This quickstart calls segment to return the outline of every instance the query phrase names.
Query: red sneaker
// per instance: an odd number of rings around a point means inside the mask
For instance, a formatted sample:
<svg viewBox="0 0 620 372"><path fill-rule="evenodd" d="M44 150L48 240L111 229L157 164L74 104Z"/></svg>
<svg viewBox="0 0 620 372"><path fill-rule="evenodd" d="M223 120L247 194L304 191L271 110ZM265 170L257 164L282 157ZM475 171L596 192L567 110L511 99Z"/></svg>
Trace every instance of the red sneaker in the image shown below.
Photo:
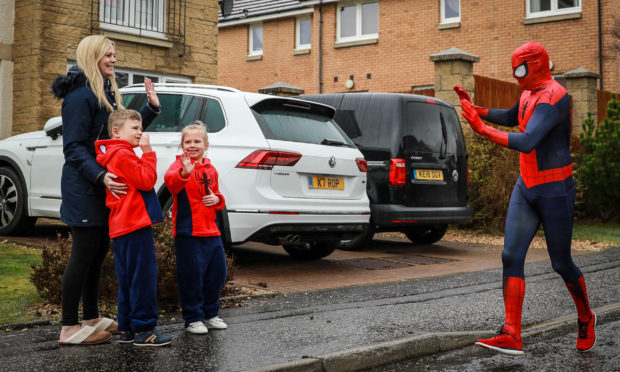
<svg viewBox="0 0 620 372"><path fill-rule="evenodd" d="M593 348L596 340L595 330L594 330L596 323L596 315L593 311L592 316L588 322L582 322L578 321L578 329L577 350L581 352L587 352Z"/></svg>
<svg viewBox="0 0 620 372"><path fill-rule="evenodd" d="M522 339L507 333L502 330L498 335L488 339L481 339L476 342L475 345L490 349L498 352L515 356L522 355L524 354L522 347Z"/></svg>

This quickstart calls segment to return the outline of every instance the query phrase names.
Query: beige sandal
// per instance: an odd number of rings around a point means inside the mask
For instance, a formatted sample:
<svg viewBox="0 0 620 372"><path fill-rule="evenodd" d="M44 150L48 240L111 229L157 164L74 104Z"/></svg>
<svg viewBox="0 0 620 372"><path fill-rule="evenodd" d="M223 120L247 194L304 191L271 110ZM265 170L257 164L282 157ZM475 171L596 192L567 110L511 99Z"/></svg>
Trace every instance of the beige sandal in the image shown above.
<svg viewBox="0 0 620 372"><path fill-rule="evenodd" d="M112 319L108 318L102 317L98 323L94 326L98 331L106 331L112 334L113 335L120 334L120 331L118 330L118 326L117 322Z"/></svg>
<svg viewBox="0 0 620 372"><path fill-rule="evenodd" d="M91 345L98 344L106 342L112 338L112 334L106 331L98 331L95 327L89 326L82 326L79 331L78 331L69 337L64 341L59 341L59 345Z"/></svg>

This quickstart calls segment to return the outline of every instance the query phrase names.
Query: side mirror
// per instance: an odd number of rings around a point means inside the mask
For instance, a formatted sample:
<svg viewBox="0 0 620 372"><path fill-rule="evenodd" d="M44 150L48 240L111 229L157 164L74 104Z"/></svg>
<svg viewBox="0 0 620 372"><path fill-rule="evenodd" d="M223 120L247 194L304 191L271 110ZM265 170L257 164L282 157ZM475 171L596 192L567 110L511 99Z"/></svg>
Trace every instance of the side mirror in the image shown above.
<svg viewBox="0 0 620 372"><path fill-rule="evenodd" d="M233 5L233 0L219 0L219 2L221 9L222 16L226 18L227 17L232 13Z"/></svg>

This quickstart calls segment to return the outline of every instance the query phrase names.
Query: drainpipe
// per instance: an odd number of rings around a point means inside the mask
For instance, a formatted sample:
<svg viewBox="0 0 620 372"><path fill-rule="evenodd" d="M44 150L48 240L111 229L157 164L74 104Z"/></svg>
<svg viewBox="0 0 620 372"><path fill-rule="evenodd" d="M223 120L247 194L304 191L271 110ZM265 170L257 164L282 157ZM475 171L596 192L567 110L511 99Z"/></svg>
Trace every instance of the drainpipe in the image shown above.
<svg viewBox="0 0 620 372"><path fill-rule="evenodd" d="M603 85L603 66L602 43L602 31L601 16L602 18L601 11L601 0L598 0L598 52L599 66L599 70L600 80L599 78L600 86L599 90L604 90Z"/></svg>
<svg viewBox="0 0 620 372"><path fill-rule="evenodd" d="M322 17L322 5L323 1L320 0L318 9L319 13L319 25L318 34L319 32L318 39L319 39L318 44L318 93L321 94L322 92L322 26L323 22ZM599 0L599 5L601 1Z"/></svg>

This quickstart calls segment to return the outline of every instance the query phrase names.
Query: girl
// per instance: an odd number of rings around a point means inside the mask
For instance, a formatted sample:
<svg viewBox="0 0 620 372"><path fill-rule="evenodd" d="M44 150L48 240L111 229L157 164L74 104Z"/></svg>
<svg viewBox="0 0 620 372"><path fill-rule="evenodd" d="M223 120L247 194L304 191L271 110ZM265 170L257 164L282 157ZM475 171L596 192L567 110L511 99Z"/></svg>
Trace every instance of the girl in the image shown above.
<svg viewBox="0 0 620 372"><path fill-rule="evenodd" d="M218 173L207 158L203 157L209 145L207 130L202 122L198 121L183 129L181 143L183 152L171 166L165 175L165 182L173 197L172 215L177 267L177 276L182 313L187 331L194 334L206 334L209 328L218 329L226 329L227 325L217 316L220 308L219 295L225 283L227 274L225 254L216 220L216 211L223 209L225 205L224 197L218 190Z"/></svg>

